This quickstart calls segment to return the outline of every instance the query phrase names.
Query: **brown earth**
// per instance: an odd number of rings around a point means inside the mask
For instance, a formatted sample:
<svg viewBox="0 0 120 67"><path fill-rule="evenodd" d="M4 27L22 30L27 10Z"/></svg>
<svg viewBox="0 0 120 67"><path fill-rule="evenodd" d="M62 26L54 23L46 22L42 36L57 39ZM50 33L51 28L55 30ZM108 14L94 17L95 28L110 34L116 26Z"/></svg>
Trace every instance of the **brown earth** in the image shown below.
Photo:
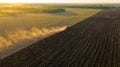
<svg viewBox="0 0 120 67"><path fill-rule="evenodd" d="M81 22L76 24L68 29L62 32L56 34L52 36L46 38L28 47L23 49L8 57L1 60L0 63L0 67L119 67L120 55L119 51L120 51L120 10L115 10L104 10L93 16Z"/></svg>

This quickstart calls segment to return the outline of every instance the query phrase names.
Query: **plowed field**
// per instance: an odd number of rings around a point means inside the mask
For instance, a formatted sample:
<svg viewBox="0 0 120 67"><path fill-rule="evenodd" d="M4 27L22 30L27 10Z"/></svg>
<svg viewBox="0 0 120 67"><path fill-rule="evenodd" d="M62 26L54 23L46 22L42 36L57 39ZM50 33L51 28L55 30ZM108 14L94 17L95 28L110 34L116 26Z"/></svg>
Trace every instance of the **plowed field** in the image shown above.
<svg viewBox="0 0 120 67"><path fill-rule="evenodd" d="M120 55L119 56L120 48L120 10L116 10L111 9L113 10L104 10L89 18L79 23L78 23L62 32L56 34L52 36L46 38L28 47L23 49L8 57L0 61L0 67L119 67Z"/></svg>

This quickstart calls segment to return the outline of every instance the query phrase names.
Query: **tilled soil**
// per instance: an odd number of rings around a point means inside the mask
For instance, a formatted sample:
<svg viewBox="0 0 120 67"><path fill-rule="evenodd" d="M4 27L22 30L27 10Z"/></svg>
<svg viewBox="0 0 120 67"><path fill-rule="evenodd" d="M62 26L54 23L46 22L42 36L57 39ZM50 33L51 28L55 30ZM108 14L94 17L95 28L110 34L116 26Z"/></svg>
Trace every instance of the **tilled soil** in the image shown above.
<svg viewBox="0 0 120 67"><path fill-rule="evenodd" d="M111 9L113 10L104 10L93 16L79 23L78 23L62 32L56 34L52 36L46 38L30 46L19 51L8 57L1 60L0 61L0 67L119 67L120 55L119 50L120 52L120 10L116 10Z"/></svg>

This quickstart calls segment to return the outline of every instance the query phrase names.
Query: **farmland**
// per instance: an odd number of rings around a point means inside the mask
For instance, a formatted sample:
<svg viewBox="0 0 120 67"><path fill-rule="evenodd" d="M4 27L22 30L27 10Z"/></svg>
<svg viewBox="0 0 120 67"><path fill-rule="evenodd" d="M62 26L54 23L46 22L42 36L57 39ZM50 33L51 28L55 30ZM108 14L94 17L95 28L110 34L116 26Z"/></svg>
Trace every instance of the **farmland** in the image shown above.
<svg viewBox="0 0 120 67"><path fill-rule="evenodd" d="M120 67L120 15L120 5L118 4L79 4L53 4L55 5L49 4L2 4L0 10L0 67Z"/></svg>
<svg viewBox="0 0 120 67"><path fill-rule="evenodd" d="M1 59L19 50L32 44L45 37L61 31L65 29L67 26L71 26L77 23L78 22L83 20L101 11L101 9L85 9L67 8L50 8L41 6L37 7L32 6L24 4L22 6L20 5L15 4L15 6L10 4L9 4L5 6L4 4L0 10L0 59Z"/></svg>
<svg viewBox="0 0 120 67"><path fill-rule="evenodd" d="M67 8L80 8L85 9L83 8L87 9L85 8L90 9L120 9L120 4L118 3L96 3L98 4L94 3L84 3L86 4L82 3L81 4L77 3L71 3L73 4L69 3L71 4L53 4L55 5L47 4L39 4L42 5L49 7L54 7ZM37 5L39 5L38 3Z"/></svg>
<svg viewBox="0 0 120 67"><path fill-rule="evenodd" d="M31 4L3 4L5 5L1 5L0 12L0 14L5 15L14 15L23 14L36 13L52 13L65 12L65 9L59 8L51 8L53 7L50 8L42 6L38 6L38 7L30 5Z"/></svg>
<svg viewBox="0 0 120 67"><path fill-rule="evenodd" d="M66 29L66 30L51 36L39 41L32 45L19 51L12 55L6 58L1 60L0 63L1 67L6 67L10 66L12 67L16 66L17 67L21 66L24 67L28 66L33 67L45 67L43 66L50 67L91 67L119 67L119 61L120 55L119 51L120 47L120 35L119 37L120 31L120 15L120 10L112 9L110 10L103 10L95 15L84 20L72 26L68 29Z"/></svg>

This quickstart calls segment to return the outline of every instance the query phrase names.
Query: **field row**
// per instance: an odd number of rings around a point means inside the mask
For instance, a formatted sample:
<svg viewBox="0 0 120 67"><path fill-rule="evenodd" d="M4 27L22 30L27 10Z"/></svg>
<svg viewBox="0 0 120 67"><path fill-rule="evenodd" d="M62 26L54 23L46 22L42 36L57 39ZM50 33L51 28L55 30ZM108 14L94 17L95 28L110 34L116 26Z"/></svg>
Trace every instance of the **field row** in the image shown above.
<svg viewBox="0 0 120 67"><path fill-rule="evenodd" d="M120 18L118 10L103 10L97 14L79 23L78 23L64 31L56 34L52 36L46 38L22 50L21 50L14 54L0 61L0 66L3 67L9 67L7 66L16 67L45 67L43 66L48 67L119 67L119 60L120 54L119 56L120 35L119 37L120 31Z"/></svg>

